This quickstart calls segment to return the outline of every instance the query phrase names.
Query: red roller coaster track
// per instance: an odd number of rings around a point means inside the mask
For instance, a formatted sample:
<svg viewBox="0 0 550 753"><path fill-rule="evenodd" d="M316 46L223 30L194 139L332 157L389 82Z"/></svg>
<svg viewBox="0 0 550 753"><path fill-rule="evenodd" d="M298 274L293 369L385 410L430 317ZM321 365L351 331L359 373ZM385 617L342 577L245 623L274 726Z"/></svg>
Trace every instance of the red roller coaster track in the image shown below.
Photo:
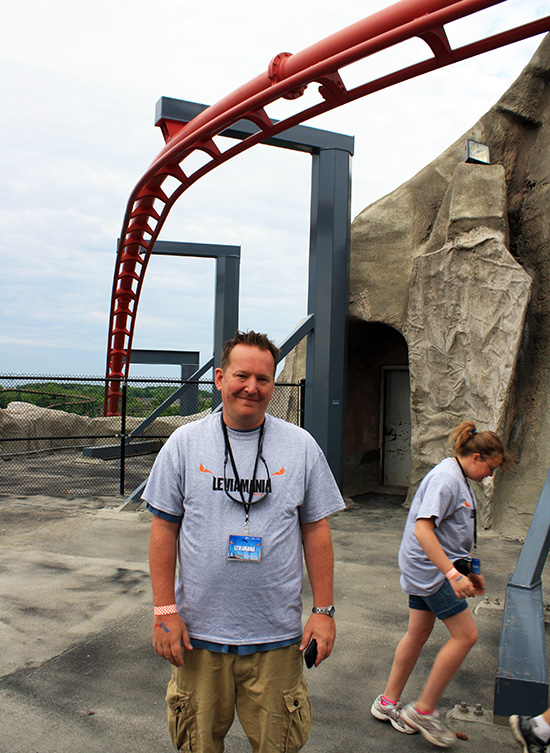
<svg viewBox="0 0 550 753"><path fill-rule="evenodd" d="M266 139L332 109L398 83L448 65L550 30L550 16L455 49L451 48L444 25L506 0L403 0L330 36L297 54L281 53L273 58L267 70L185 124L164 119L160 124L166 144L130 194L121 232L113 284L108 339L105 402L105 415L118 415L120 395L120 380L127 377L138 304L146 268L155 242L174 203L192 184L219 165ZM432 52L428 59L351 89L345 87L339 72L344 67L413 37L422 38ZM264 108L280 99L298 99L311 83L318 84L320 101L281 121L272 122ZM222 152L214 139L230 126L242 119L253 122L258 131ZM186 173L183 161L196 150L205 153L209 160L194 172Z"/></svg>

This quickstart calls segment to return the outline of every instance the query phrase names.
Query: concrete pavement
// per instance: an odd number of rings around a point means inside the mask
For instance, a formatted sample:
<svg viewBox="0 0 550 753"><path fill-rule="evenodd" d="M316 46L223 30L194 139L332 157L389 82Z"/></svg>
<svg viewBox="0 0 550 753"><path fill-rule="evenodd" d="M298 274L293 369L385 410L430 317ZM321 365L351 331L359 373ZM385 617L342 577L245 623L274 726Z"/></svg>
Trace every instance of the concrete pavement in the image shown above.
<svg viewBox="0 0 550 753"><path fill-rule="evenodd" d="M150 648L152 600L147 567L147 553L150 516L146 511L120 512L114 499L64 500L55 497L0 497L0 753L154 753L169 753L173 750L166 730L164 694L170 668ZM369 710L373 698L384 688L396 644L406 628L407 612L406 598L400 591L396 556L406 516L399 497L367 495L351 502L348 509L332 518L335 555L335 597L338 637L332 657L318 668L307 670L315 721L304 753L415 752L434 748L419 735L405 736L371 717ZM481 531L478 549L488 584L489 604L478 598L470 601L480 633L479 641L442 697L441 710L451 713L450 727L469 736L467 740L457 739L453 750L475 753L498 753L519 750L507 728L492 724L491 710L506 581L515 564L521 544ZM408 685L404 700L413 699L422 685L431 661L447 636L445 628L438 624ZM237 721L227 738L226 753L248 753L251 749ZM308 585L304 592L305 611L309 612L311 599ZM467 714L455 709L463 700L470 707ZM480 703L482 715L471 712Z"/></svg>

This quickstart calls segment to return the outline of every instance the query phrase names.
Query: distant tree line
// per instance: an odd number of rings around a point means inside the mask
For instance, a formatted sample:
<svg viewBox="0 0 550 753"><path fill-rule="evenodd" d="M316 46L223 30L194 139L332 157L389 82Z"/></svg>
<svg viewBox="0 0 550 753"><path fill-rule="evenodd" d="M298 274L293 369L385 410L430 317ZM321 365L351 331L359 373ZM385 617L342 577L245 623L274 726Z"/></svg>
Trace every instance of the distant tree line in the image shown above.
<svg viewBox="0 0 550 753"><path fill-rule="evenodd" d="M12 402L24 402L46 408L54 409L91 417L103 416L104 394L104 387L102 383L94 384L43 382L31 382L13 387L0 387L0 409L4 409ZM129 384L127 388L126 407L126 416L145 417L172 395L177 388L177 384L136 386ZM211 390L199 389L199 413L211 407L212 399ZM180 415L179 400L165 410L162 415Z"/></svg>

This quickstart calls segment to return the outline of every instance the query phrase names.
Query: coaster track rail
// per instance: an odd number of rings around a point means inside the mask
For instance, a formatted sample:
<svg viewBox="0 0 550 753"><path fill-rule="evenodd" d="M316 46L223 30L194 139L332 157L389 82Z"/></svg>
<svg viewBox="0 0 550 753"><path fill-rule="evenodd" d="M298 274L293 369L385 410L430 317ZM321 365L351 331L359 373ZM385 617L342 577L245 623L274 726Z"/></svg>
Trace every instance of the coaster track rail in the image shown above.
<svg viewBox="0 0 550 753"><path fill-rule="evenodd" d="M507 0L402 0L397 3L334 34L296 54L280 53L272 59L266 71L186 123L164 119L159 122L165 141L164 147L136 185L129 198L120 236L113 283L109 324L104 415L119 415L121 379L127 378L139 299L147 266L155 243L173 205L190 186L217 167L259 143L328 111L383 89L443 67L545 32L550 31L550 16L506 31L452 50L444 28L446 24ZM430 58L347 90L339 72L351 64L412 38L421 38L431 50ZM296 100L314 83L318 85L320 101L280 121L272 121L264 108L281 99ZM256 132L222 151L215 139L240 120L250 121L257 128ZM185 159L195 152L204 152L208 161L192 172L186 173Z"/></svg>

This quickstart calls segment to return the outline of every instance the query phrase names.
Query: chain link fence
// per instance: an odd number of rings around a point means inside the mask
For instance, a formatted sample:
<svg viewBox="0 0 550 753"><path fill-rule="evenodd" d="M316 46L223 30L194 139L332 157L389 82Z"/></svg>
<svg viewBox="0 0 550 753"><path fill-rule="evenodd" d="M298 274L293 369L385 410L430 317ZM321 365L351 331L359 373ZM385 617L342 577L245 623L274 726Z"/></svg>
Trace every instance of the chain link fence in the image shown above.
<svg viewBox="0 0 550 753"><path fill-rule="evenodd" d="M124 496L136 489L147 477L158 452L171 433L182 424L202 418L219 404L219 394L211 381L188 381L161 379L129 379L122 382L121 416L103 417L105 379L90 377L25 376L0 374L0 495L38 495L74 498ZM300 426L301 420L303 384L277 384L267 412Z"/></svg>

